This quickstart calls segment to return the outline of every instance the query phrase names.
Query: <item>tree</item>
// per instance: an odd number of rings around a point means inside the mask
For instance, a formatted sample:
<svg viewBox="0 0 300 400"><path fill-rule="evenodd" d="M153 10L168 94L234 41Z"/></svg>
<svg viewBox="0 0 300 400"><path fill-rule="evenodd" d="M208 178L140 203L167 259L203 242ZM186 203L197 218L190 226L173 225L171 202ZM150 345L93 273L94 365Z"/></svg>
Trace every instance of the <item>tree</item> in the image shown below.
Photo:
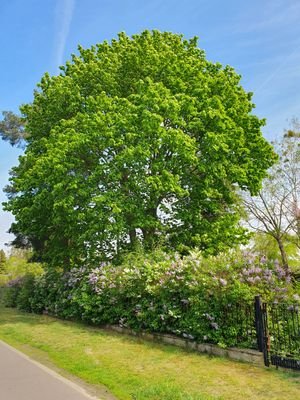
<svg viewBox="0 0 300 400"><path fill-rule="evenodd" d="M12 247L11 246L9 255L6 258L4 271L5 275L5 279L1 281L6 283L6 282L13 279L23 276L27 274L39 275L43 272L43 268L41 264L37 263L31 262L31 252L27 250L19 249Z"/></svg>
<svg viewBox="0 0 300 400"><path fill-rule="evenodd" d="M197 246L209 253L214 253L245 240L245 231L239 224L240 214L237 188L247 189L254 193L259 189L263 177L276 158L271 145L263 138L260 129L264 122L252 114L251 94L244 91L240 84L240 78L231 67L212 63L206 60L204 52L197 47L197 39L185 40L181 35L147 31L129 38L123 33L115 40L84 49L79 46L79 55L62 67L59 76L44 75L35 93L33 103L20 108L25 119L28 145L19 165L11 170L11 183L7 190L10 198L4 207L14 214L16 220L11 229L23 242L30 241L36 251L45 260L57 265L69 265L116 257L139 244L146 248L162 244L173 248Z"/></svg>
<svg viewBox="0 0 300 400"><path fill-rule="evenodd" d="M5 253L3 249L1 249L0 252L0 274L3 274L5 270L6 258L6 257Z"/></svg>
<svg viewBox="0 0 300 400"><path fill-rule="evenodd" d="M0 135L4 141L9 141L12 146L16 145L22 147L24 144L24 142L27 138L27 134L24 128L24 124L25 122L23 118L17 115L10 111L2 111L3 119L0 123Z"/></svg>
<svg viewBox="0 0 300 400"><path fill-rule="evenodd" d="M281 142L277 145L277 149L279 156L279 162L270 169L268 177L264 180L262 189L256 197L246 196L244 202L250 217L249 224L255 231L267 234L274 238L280 251L283 266L288 267L288 259L286 247L289 242L293 243L300 249L300 147L300 133L298 121L294 120L292 124L292 129L286 132Z"/></svg>

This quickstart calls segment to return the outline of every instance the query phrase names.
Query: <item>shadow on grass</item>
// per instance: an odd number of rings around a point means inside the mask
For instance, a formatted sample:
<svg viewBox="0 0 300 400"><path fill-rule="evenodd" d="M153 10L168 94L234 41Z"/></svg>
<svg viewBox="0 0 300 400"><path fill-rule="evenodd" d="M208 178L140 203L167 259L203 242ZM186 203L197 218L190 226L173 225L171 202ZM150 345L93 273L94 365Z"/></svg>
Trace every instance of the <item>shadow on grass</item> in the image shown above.
<svg viewBox="0 0 300 400"><path fill-rule="evenodd" d="M279 400L278 390L283 391L285 398L299 398L300 380L294 374L266 369L222 358L188 352L184 349L169 345L148 341L143 338L122 334L102 327L88 325L82 322L68 321L45 315L37 315L0 307L0 331L1 337L27 353L33 349L39 349L47 355L52 363L92 385L103 384L120 399L129 400L238 400L242 398L254 400L264 400L268 391L270 399ZM248 388L244 394L244 386Z"/></svg>
<svg viewBox="0 0 300 400"><path fill-rule="evenodd" d="M115 338L126 346L131 344L136 345L141 344L145 349L158 350L170 356L175 355L183 358L188 357L191 353L196 355L205 362L212 359L217 363L230 366L235 364L244 365L251 367L260 369L265 372L275 373L285 378L296 378L298 382L300 376L298 372L287 370L276 370L273 368L267 369L242 362L234 361L228 359L206 354L199 354L192 350L184 349L175 346L149 340L136 336L132 336L117 332L104 326L95 325L91 325L82 321L70 321L47 315L28 313L16 309L6 308L0 304L0 327L6 325L9 331L9 325L14 324L23 324L30 327L58 325L70 327L76 334L84 333L88 333L90 337L98 337L107 338L109 341ZM151 387L146 390L157 390L159 389ZM135 399L144 398L137 394ZM178 400L175 396L174 400ZM186 400L190 399L186 396Z"/></svg>
<svg viewBox="0 0 300 400"><path fill-rule="evenodd" d="M29 313L11 308L7 308L0 304L0 326L14 323L19 325L19 323L34 327L34 326L60 324L74 328L78 333L83 332L87 332L92 336L98 336L110 338L115 337L120 341L127 344L142 344L147 348L163 350L168 353L180 353L183 355L196 352L186 349L182 349L178 347L149 340L136 336L132 336L114 331L108 327L99 325L92 325L82 321L74 320L67 320L53 316ZM215 358L214 356L203 354L198 355L207 358Z"/></svg>

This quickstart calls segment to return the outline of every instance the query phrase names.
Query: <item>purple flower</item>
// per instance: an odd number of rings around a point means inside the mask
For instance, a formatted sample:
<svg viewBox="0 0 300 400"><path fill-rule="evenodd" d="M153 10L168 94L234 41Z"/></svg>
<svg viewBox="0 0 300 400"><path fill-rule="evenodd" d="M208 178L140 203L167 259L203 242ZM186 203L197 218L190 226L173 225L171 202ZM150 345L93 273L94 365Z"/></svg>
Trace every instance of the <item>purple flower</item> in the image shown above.
<svg viewBox="0 0 300 400"><path fill-rule="evenodd" d="M211 322L211 324L210 324L213 329L218 330L219 328L218 324L215 322Z"/></svg>
<svg viewBox="0 0 300 400"><path fill-rule="evenodd" d="M275 268L277 274L280 279L284 278L286 275L286 273L284 269L279 266L277 266L276 269Z"/></svg>
<svg viewBox="0 0 300 400"><path fill-rule="evenodd" d="M89 275L89 282L92 286L93 285L97 283L99 278L98 277L96 274L93 273Z"/></svg>
<svg viewBox="0 0 300 400"><path fill-rule="evenodd" d="M210 321L214 321L214 317L207 313L203 314L204 318L205 317Z"/></svg>
<svg viewBox="0 0 300 400"><path fill-rule="evenodd" d="M16 279L10 280L7 284L8 287L13 287L21 285L23 281L23 277L17 277Z"/></svg>
<svg viewBox="0 0 300 400"><path fill-rule="evenodd" d="M267 261L267 259L265 255L263 255L260 260L261 265L262 264L265 264Z"/></svg>
<svg viewBox="0 0 300 400"><path fill-rule="evenodd" d="M299 308L298 310L298 306L294 305L290 305L287 309L290 311L293 311L298 312Z"/></svg>
<svg viewBox="0 0 300 400"><path fill-rule="evenodd" d="M227 284L227 280L220 278L219 280L222 286L226 286Z"/></svg>
<svg viewBox="0 0 300 400"><path fill-rule="evenodd" d="M185 305L189 304L189 300L187 299L182 299L181 302Z"/></svg>
<svg viewBox="0 0 300 400"><path fill-rule="evenodd" d="M294 294L293 296L294 300L299 301L300 301L300 296L298 294Z"/></svg>

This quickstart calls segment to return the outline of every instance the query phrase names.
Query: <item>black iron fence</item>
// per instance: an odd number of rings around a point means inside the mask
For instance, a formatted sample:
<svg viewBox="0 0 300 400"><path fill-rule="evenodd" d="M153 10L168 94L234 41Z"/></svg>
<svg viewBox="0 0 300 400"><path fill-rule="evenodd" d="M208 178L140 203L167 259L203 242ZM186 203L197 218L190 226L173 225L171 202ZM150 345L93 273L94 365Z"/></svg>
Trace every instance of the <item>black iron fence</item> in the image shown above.
<svg viewBox="0 0 300 400"><path fill-rule="evenodd" d="M232 342L235 346L248 348L257 349L257 334L255 322L255 309L252 302L238 302L230 304L223 304L220 311L218 318L219 329L227 342Z"/></svg>
<svg viewBox="0 0 300 400"><path fill-rule="evenodd" d="M288 368L300 370L300 325L299 306L295 304L279 303L281 304L268 303L263 303L258 295L255 299L255 325L257 337L257 348L263 353L264 361L266 366L273 365Z"/></svg>
<svg viewBox="0 0 300 400"><path fill-rule="evenodd" d="M234 304L224 304L220 301L211 304L211 312L214 318L211 324L213 330L218 324L218 335L217 339L223 341L228 345L251 348L259 350L263 355L265 366L271 365L300 370L300 306L296 304L288 304L283 302L279 304L263 302L258 295L252 302L247 303L237 302Z"/></svg>

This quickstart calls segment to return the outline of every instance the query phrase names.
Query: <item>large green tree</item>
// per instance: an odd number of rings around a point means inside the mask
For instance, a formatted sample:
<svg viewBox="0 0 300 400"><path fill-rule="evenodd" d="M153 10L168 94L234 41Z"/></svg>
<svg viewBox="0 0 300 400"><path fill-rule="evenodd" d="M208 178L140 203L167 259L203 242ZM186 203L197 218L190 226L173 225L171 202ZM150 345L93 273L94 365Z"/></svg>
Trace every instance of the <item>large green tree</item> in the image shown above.
<svg viewBox="0 0 300 400"><path fill-rule="evenodd" d="M251 94L244 91L240 84L240 76L230 67L207 61L204 52L198 48L196 38L187 41L179 34L146 31L130 37L123 33L110 43L105 42L88 49L79 48L79 55L73 55L72 60L63 67L59 76L44 75L35 93L33 103L20 108L25 119L28 145L19 165L12 170L8 201L5 207L16 216L11 230L22 240L31 242L37 253L51 263L68 265L117 256L125 250L139 244L150 248L160 243L175 248L179 246L197 246L208 252L217 252L243 240L244 231L239 224L240 215L237 188L248 189L252 193L256 193L267 170L276 159L271 146L263 137L260 130L264 122L252 114Z"/></svg>

